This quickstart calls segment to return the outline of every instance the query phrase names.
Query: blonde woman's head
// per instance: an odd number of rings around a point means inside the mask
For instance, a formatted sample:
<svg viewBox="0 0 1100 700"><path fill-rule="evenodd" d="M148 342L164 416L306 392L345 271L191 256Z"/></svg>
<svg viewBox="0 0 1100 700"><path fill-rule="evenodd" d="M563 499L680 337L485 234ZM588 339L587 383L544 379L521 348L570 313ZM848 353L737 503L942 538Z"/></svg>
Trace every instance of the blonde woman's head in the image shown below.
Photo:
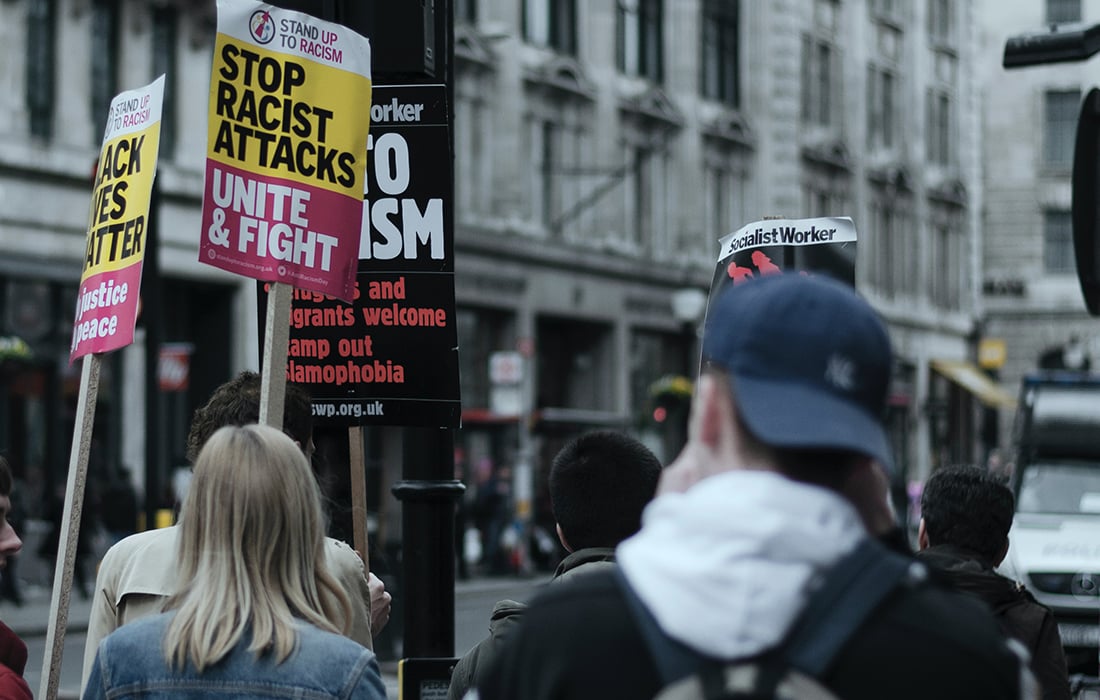
<svg viewBox="0 0 1100 700"><path fill-rule="evenodd" d="M259 653L271 651L280 662L293 650L295 617L331 631L339 631L336 621L347 621L348 598L324 567L324 526L319 491L307 460L296 444L280 430L261 425L225 426L214 433L198 455L190 488L181 512L180 561L181 590L166 606L178 610L165 638L166 658L180 666L189 658L199 670L223 657L251 627L251 649Z"/></svg>

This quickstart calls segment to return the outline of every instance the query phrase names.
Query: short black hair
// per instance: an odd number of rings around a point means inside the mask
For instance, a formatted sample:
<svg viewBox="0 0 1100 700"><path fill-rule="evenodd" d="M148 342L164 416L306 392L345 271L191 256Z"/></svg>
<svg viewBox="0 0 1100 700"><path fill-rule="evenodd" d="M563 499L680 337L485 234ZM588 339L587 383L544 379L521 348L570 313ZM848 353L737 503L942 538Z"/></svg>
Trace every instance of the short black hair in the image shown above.
<svg viewBox="0 0 1100 700"><path fill-rule="evenodd" d="M642 512L655 493L662 466L655 454L638 440L623 433L605 430L586 433L566 444L553 459L549 476L549 488L554 516L571 548L575 550L591 547L613 547L640 529Z"/></svg>
<svg viewBox="0 0 1100 700"><path fill-rule="evenodd" d="M258 372L244 371L217 388L204 406L197 409L194 414L187 439L187 459L192 465L207 441L219 428L227 426L243 426L259 422L262 379ZM288 381L286 388L283 422L283 432L296 441L304 451L312 436L313 430L312 402L309 394L302 388Z"/></svg>
<svg viewBox="0 0 1100 700"><path fill-rule="evenodd" d="M983 557L989 565L995 565L1002 552L1012 524L1014 509L1014 497L1010 489L996 476L982 469L967 466L943 468L934 472L924 485L921 497L921 514L925 524L925 530L931 545L950 544L973 552Z"/></svg>

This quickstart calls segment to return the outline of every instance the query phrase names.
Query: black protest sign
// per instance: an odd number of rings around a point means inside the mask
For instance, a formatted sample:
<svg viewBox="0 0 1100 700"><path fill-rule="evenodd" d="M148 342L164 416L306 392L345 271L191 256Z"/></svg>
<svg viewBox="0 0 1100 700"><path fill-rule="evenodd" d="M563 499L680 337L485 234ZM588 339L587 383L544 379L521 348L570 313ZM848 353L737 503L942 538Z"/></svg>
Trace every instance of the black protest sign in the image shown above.
<svg viewBox="0 0 1100 700"><path fill-rule="evenodd" d="M825 217L798 220L776 219L753 222L719 240L719 255L708 298L713 300L727 288L760 277L787 272L828 275L854 287L857 235L852 219L846 217Z"/></svg>
<svg viewBox="0 0 1100 700"><path fill-rule="evenodd" d="M457 428L460 416L457 335L455 312L451 150L445 85L373 86L361 243L354 301L349 304L315 292L296 291L291 309L286 380L302 385L313 397L314 414L320 425L397 425ZM261 287L259 312L264 313L265 295Z"/></svg>

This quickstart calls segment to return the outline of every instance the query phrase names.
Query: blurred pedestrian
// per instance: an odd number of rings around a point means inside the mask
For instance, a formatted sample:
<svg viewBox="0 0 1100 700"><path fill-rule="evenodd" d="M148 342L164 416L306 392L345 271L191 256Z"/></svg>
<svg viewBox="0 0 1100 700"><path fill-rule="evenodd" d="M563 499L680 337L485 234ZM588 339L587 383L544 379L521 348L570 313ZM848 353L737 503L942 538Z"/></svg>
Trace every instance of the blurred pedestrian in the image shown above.
<svg viewBox="0 0 1100 700"><path fill-rule="evenodd" d="M28 655L25 643L4 623L0 622L0 698L7 700L32 700L32 693L22 675L24 671ZM0 456L0 570L4 569L11 559L19 553L22 547L22 541L8 518L12 511L13 478L9 463L4 457Z"/></svg>
<svg viewBox="0 0 1100 700"><path fill-rule="evenodd" d="M6 563L0 575L0 596L20 607L25 604L18 572L18 564L21 555L17 552L6 555ZM7 519L14 532L21 532L25 530L26 510L22 482L13 478L9 498L10 506ZM12 473L9 467L8 474Z"/></svg>
<svg viewBox="0 0 1100 700"><path fill-rule="evenodd" d="M80 525L75 554L73 573L73 581L81 599L88 600L90 595L87 567L87 558L93 551L93 541L96 525L92 504L94 497L92 488L88 485L85 489L81 508ZM65 483L58 485L47 506L47 516L50 523L50 531L42 538L36 553L49 567L52 580L56 574L56 563L62 531L68 528L68 524L64 521Z"/></svg>
<svg viewBox="0 0 1100 700"><path fill-rule="evenodd" d="M179 590L181 579L176 553L181 529L177 526L147 531L127 537L108 550L100 565L85 644L84 677L86 683L99 641L120 626L162 611L165 600ZM365 572L363 562L352 548L343 542L326 537L324 561L330 572L344 587L351 601L351 624L348 631L350 638L373 649L372 633L379 633L390 616L391 598L380 579ZM218 388L205 405L196 411L188 437L188 459L194 461L209 438L221 427L254 424L259 418L261 379L255 372L243 372ZM311 401L306 391L289 383L286 389L283 422L283 430L297 445L308 461L313 449L312 434L313 422Z"/></svg>
<svg viewBox="0 0 1100 700"><path fill-rule="evenodd" d="M511 490L511 470L506 464L496 469L490 459L480 460L478 467L478 485L472 509L474 518L482 538L482 563L485 574L496 575L507 573L509 567L507 553L503 544L512 515Z"/></svg>
<svg viewBox="0 0 1100 700"><path fill-rule="evenodd" d="M990 612L970 597L930 582L923 565L886 549L872 537L893 524L882 466L892 464L890 443L883 423L893 358L886 329L868 303L847 286L822 276L779 274L751 280L731 288L710 304L703 340L704 371L696 383L687 444L677 460L663 471L657 498L646 508L641 531L618 546L616 570L584 577L569 586L550 586L538 595L478 687L480 700L572 700L616 697L644 700L673 684L714 680L723 691L746 676L727 673L738 666L750 672L743 696L777 698L777 683L794 679L849 700L1024 698L1034 684L1017 644L1007 643ZM805 651L807 645L830 652L787 656L790 647ZM814 623L822 619L838 623L824 628ZM814 619L801 618L808 605Z"/></svg>
<svg viewBox="0 0 1100 700"><path fill-rule="evenodd" d="M385 689L374 653L339 634L350 627L351 603L344 589L325 567L324 525L319 490L305 456L288 436L269 426L223 427L210 438L195 463L195 477L181 515L178 556L181 588L165 605L167 611L119 628L100 644L83 697L89 699L128 696L135 692L163 698L232 695L236 697L335 697L371 700L385 698Z"/></svg>
<svg viewBox="0 0 1100 700"><path fill-rule="evenodd" d="M1022 584L999 574L994 569L1001 564L1008 551L1010 530L1014 514L1014 496L1000 476L974 467L956 467L936 470L925 484L921 499L922 518L918 527L919 558L939 571L959 589L973 595L988 604L1008 634L1022 642L1031 654L1031 666L1041 686L1043 700L1065 700L1071 697L1066 661L1057 624L1050 610L1038 602Z"/></svg>
<svg viewBox="0 0 1100 700"><path fill-rule="evenodd" d="M643 508L654 496L662 467L658 459L644 444L625 434L613 431L593 431L574 439L561 449L552 462L549 477L549 488L559 541L569 554L558 566L550 583L569 581L614 566L616 545L640 529ZM453 671L448 697L457 700L478 683L508 637L519 623L526 606L516 601L502 600L494 606L489 625L490 635L461 658Z"/></svg>
<svg viewBox="0 0 1100 700"><path fill-rule="evenodd" d="M125 467L119 467L103 491L101 499L102 523L107 533L109 547L136 532L138 507L137 494L130 477L130 471Z"/></svg>

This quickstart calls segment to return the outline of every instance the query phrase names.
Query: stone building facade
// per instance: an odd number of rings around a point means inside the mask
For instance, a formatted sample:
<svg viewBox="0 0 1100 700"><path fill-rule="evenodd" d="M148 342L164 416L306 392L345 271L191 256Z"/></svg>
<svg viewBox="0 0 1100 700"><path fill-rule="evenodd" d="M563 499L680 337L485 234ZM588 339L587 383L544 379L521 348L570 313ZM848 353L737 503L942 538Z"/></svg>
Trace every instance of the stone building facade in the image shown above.
<svg viewBox="0 0 1100 700"><path fill-rule="evenodd" d="M720 237L762 216L851 215L860 233L857 285L889 322L898 357L889 418L898 454L898 480L920 478L938 464L982 459L982 403L962 387L979 339L982 185L976 13L960 0L780 0L764 3L729 0L455 0L456 283L464 416L455 451L464 478L473 483L488 471L519 465L516 495L528 513L546 516L540 464L571 434L600 425L641 433L668 461L683 438L676 405L654 414L652 391L696 369L700 295L709 287ZM155 255L168 303L161 340L190 348L190 388L166 396L163 470L174 465L191 410L231 373L257 364L255 285L199 263L196 256L213 24L212 4L193 0L0 0L0 269L5 335L26 339L34 358L20 360L4 388L0 426L21 473L63 474L75 388L66 353L101 116L112 94L168 73L167 116L158 177L162 239ZM143 475L146 456L141 328L138 343L109 361L101 401L101 465L124 464ZM388 428L370 432L374 491L384 503L399 460L400 442ZM519 387L494 383L488 364L498 352L518 352L527 366Z"/></svg>
<svg viewBox="0 0 1100 700"><path fill-rule="evenodd" d="M1071 182L1076 129L1081 101L1088 90L1096 86L1095 63L1063 63L1005 70L1001 63L1008 37L1047 30L1051 24L1100 21L1100 3L1083 0L1067 1L1049 0L1041 3L979 3L977 11L984 29L981 38L983 49L976 66L983 97L983 160L985 200L984 214L983 336L1005 342L1005 362L997 371L1004 387L1017 387L1024 374L1042 367L1094 368L1100 356L1100 325L1088 316L1077 279L1072 245ZM1010 417L1004 416L1000 433L1002 447L1011 448L1012 428Z"/></svg>

